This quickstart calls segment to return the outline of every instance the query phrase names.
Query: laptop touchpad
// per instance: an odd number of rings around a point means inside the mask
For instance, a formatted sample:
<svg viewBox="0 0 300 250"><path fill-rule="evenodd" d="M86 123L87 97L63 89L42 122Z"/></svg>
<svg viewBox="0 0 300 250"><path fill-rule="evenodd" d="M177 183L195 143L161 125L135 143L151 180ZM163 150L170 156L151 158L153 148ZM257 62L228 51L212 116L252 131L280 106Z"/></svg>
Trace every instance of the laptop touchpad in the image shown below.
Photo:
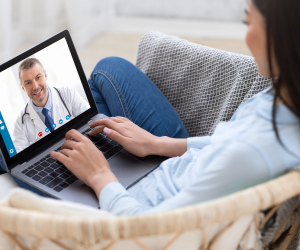
<svg viewBox="0 0 300 250"><path fill-rule="evenodd" d="M127 187L138 179L154 169L155 167L152 166L139 161L121 152L115 157L110 160L109 161L110 166L112 171L116 176L121 184L126 188Z"/></svg>

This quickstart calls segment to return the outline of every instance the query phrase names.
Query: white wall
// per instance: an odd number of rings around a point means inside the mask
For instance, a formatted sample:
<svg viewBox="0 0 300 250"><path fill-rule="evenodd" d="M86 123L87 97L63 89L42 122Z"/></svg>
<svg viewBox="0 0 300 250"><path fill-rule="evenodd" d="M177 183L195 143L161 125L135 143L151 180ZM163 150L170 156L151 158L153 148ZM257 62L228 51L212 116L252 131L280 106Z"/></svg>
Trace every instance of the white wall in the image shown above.
<svg viewBox="0 0 300 250"><path fill-rule="evenodd" d="M177 18L181 19L241 21L243 17L243 9L245 8L247 0L0 0L0 64L12 57L15 49L20 45L25 43L34 44L38 43L44 40L65 28L69 29L77 48L82 47L95 36L110 29L114 22L116 14L119 16L144 17Z"/></svg>
<svg viewBox="0 0 300 250"><path fill-rule="evenodd" d="M115 0L0 0L0 64L11 58L15 49L20 45L25 43L34 44L41 42L51 36L64 29L69 29L76 47L82 47L92 38L102 32L106 31L113 23L115 15Z"/></svg>
<svg viewBox="0 0 300 250"><path fill-rule="evenodd" d="M116 7L116 11L117 15L133 16L146 17L161 17L184 18L208 20L213 20L242 21L244 13L243 11L246 5L246 0L118 0Z"/></svg>

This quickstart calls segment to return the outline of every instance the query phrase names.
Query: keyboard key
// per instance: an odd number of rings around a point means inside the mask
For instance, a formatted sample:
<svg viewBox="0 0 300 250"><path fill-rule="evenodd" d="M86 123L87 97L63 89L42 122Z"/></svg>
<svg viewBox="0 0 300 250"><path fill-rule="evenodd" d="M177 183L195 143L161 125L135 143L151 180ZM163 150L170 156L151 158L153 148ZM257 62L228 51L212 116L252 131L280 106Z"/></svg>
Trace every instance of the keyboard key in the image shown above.
<svg viewBox="0 0 300 250"><path fill-rule="evenodd" d="M77 180L79 179L74 175L73 175L71 176L70 177L70 178L76 181Z"/></svg>
<svg viewBox="0 0 300 250"><path fill-rule="evenodd" d="M118 152L123 149L122 148L121 146L114 146L116 147L112 148L112 151L117 152Z"/></svg>
<svg viewBox="0 0 300 250"><path fill-rule="evenodd" d="M60 168L60 165L56 163L54 163L49 166L54 169Z"/></svg>
<svg viewBox="0 0 300 250"><path fill-rule="evenodd" d="M48 174L46 172L42 171L37 174L39 175L43 177L44 177Z"/></svg>
<svg viewBox="0 0 300 250"><path fill-rule="evenodd" d="M45 172L50 173L54 171L52 168L48 167L44 169Z"/></svg>
<svg viewBox="0 0 300 250"><path fill-rule="evenodd" d="M64 181L68 183L69 184L73 184L71 183L75 182L75 180L71 178L69 178L66 180Z"/></svg>
<svg viewBox="0 0 300 250"><path fill-rule="evenodd" d="M100 148L100 149L103 154L107 152L109 149L108 148L103 146L103 147Z"/></svg>
<svg viewBox="0 0 300 250"><path fill-rule="evenodd" d="M100 141L105 138L102 137L104 136L102 136L99 134L93 136L90 138L94 138L98 140L99 141Z"/></svg>
<svg viewBox="0 0 300 250"><path fill-rule="evenodd" d="M111 141L106 138L103 137L98 139L101 139L98 141L104 145L108 143L110 142L108 141Z"/></svg>
<svg viewBox="0 0 300 250"><path fill-rule="evenodd" d="M54 188L55 191L60 192L62 189L63 191L63 188L58 186Z"/></svg>
<svg viewBox="0 0 300 250"><path fill-rule="evenodd" d="M51 177L57 177L59 174L55 172L53 172L49 174Z"/></svg>
<svg viewBox="0 0 300 250"><path fill-rule="evenodd" d="M105 135L103 133L99 133L98 135L97 133L97 137L101 138L105 138Z"/></svg>
<svg viewBox="0 0 300 250"><path fill-rule="evenodd" d="M63 188L69 187L68 186L70 185L64 182L59 185Z"/></svg>
<svg viewBox="0 0 300 250"><path fill-rule="evenodd" d="M115 152L109 151L103 155L106 157L104 158L108 159L112 157L114 154L115 156Z"/></svg>
<svg viewBox="0 0 300 250"><path fill-rule="evenodd" d="M46 160L46 157L45 157L40 160L42 162Z"/></svg>
<svg viewBox="0 0 300 250"><path fill-rule="evenodd" d="M105 135L101 135L101 139L106 141L109 142L112 140Z"/></svg>
<svg viewBox="0 0 300 250"><path fill-rule="evenodd" d="M34 166L30 166L30 167L27 168L30 169L34 168Z"/></svg>
<svg viewBox="0 0 300 250"><path fill-rule="evenodd" d="M38 171L40 171L44 169L40 166L36 166L34 169Z"/></svg>
<svg viewBox="0 0 300 250"><path fill-rule="evenodd" d="M93 143L97 143L99 140L99 138L92 136L94 137L89 137L89 138Z"/></svg>
<svg viewBox="0 0 300 250"><path fill-rule="evenodd" d="M70 171L68 170L67 170L66 169L65 174L72 175L74 174Z"/></svg>
<svg viewBox="0 0 300 250"><path fill-rule="evenodd" d="M52 163L49 167L55 169L57 169L61 167L61 165L56 162Z"/></svg>
<svg viewBox="0 0 300 250"><path fill-rule="evenodd" d="M56 160L52 158L50 158L45 161L49 163L54 163Z"/></svg>
<svg viewBox="0 0 300 250"><path fill-rule="evenodd" d="M26 169L22 171L23 174L27 173L29 170L30 169Z"/></svg>
<svg viewBox="0 0 300 250"><path fill-rule="evenodd" d="M32 177L33 180L38 181L42 179L42 177L38 175L36 175Z"/></svg>
<svg viewBox="0 0 300 250"><path fill-rule="evenodd" d="M115 146L119 145L117 142L112 140L110 143L110 144Z"/></svg>
<svg viewBox="0 0 300 250"><path fill-rule="evenodd" d="M47 187L52 188L57 185L63 181L64 180L58 177L57 178L53 180L47 184Z"/></svg>
<svg viewBox="0 0 300 250"><path fill-rule="evenodd" d="M33 165L34 166L38 166L40 164L38 162Z"/></svg>
<svg viewBox="0 0 300 250"><path fill-rule="evenodd" d="M55 172L60 173L60 174L65 172L65 169L61 168L59 168L55 170Z"/></svg>
<svg viewBox="0 0 300 250"><path fill-rule="evenodd" d="M38 172L34 170L30 170L30 171L25 174L25 175L31 177L33 176Z"/></svg>
<svg viewBox="0 0 300 250"><path fill-rule="evenodd" d="M69 175L65 173L64 173L60 175L60 178L66 179L69 178Z"/></svg>
<svg viewBox="0 0 300 250"><path fill-rule="evenodd" d="M108 148L110 149L108 150L112 150L114 147L114 146L110 144L108 144L104 145Z"/></svg>
<svg viewBox="0 0 300 250"><path fill-rule="evenodd" d="M44 184L45 185L49 182L53 180L55 178L48 176L44 177L41 181L40 179L40 183Z"/></svg>
<svg viewBox="0 0 300 250"><path fill-rule="evenodd" d="M44 162L40 163L41 166L46 167L50 165L48 162Z"/></svg>

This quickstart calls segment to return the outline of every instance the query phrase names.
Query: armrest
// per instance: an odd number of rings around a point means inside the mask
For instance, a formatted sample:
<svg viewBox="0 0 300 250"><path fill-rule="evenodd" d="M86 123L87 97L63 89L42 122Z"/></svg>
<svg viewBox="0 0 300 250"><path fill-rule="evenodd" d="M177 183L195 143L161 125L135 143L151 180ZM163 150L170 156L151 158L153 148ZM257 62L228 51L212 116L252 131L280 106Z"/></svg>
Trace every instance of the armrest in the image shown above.
<svg viewBox="0 0 300 250"><path fill-rule="evenodd" d="M140 41L138 48L136 64L157 86L167 98L176 110L188 131L190 136L200 136L211 134L217 124L221 121L229 120L240 104L245 101L253 95L261 91L272 84L269 79L263 78L258 75L256 63L252 57L228 52L192 43L173 36L169 36L158 32L149 32Z"/></svg>

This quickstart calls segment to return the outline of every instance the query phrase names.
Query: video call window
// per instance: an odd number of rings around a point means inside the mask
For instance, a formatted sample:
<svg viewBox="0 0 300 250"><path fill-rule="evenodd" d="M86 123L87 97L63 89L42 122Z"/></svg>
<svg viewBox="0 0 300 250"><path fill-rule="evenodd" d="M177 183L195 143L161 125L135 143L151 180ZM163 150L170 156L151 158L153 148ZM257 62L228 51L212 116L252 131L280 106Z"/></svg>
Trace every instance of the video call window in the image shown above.
<svg viewBox="0 0 300 250"><path fill-rule="evenodd" d="M89 103L74 63L65 38L62 39L9 68L0 73L0 131L10 157L12 157L65 124L90 108Z"/></svg>

